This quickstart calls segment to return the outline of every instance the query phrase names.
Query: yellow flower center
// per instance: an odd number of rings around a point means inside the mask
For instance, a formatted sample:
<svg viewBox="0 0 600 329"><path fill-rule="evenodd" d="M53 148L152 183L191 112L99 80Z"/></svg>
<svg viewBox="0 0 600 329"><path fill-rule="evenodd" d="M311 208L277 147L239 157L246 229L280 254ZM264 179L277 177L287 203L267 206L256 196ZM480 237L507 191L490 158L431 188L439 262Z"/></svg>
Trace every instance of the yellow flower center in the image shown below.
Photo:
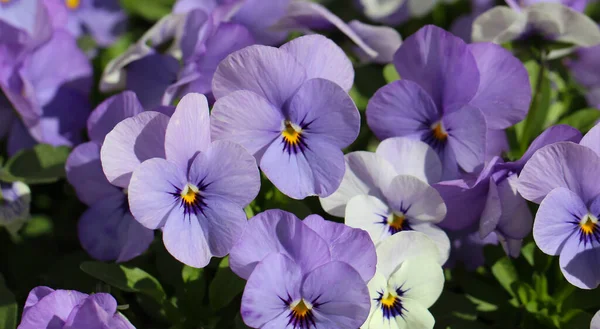
<svg viewBox="0 0 600 329"><path fill-rule="evenodd" d="M405 215L401 213L400 214L394 213L388 221L389 226L396 230L401 230L403 226L406 219Z"/></svg>
<svg viewBox="0 0 600 329"><path fill-rule="evenodd" d="M190 184L189 183L181 193L181 197L184 201L186 204L190 205L195 203L198 196L199 191L197 187L193 185Z"/></svg>
<svg viewBox="0 0 600 329"><path fill-rule="evenodd" d="M390 293L388 293L386 297L381 299L380 301L383 306L389 308L393 307L396 303L397 299L398 298Z"/></svg>
<svg viewBox="0 0 600 329"><path fill-rule="evenodd" d="M579 225L582 232L587 235L590 235L594 233L598 221L599 220L594 217L595 216L587 215L581 221Z"/></svg>
<svg viewBox="0 0 600 329"><path fill-rule="evenodd" d="M302 129L298 127L294 127L294 126L291 122L286 120L284 123L285 126L282 132L282 135L287 143L294 145L298 144L300 140L301 130Z"/></svg>
<svg viewBox="0 0 600 329"><path fill-rule="evenodd" d="M76 9L80 6L81 0L65 0L65 5L70 9Z"/></svg>
<svg viewBox="0 0 600 329"><path fill-rule="evenodd" d="M302 298L295 306L291 307L292 311L292 316L300 319L306 317L309 313L312 307L308 306Z"/></svg>
<svg viewBox="0 0 600 329"><path fill-rule="evenodd" d="M448 135L448 134L444 128L443 127L441 121L432 125L431 127L433 134L433 135L437 140L444 141L447 139Z"/></svg>

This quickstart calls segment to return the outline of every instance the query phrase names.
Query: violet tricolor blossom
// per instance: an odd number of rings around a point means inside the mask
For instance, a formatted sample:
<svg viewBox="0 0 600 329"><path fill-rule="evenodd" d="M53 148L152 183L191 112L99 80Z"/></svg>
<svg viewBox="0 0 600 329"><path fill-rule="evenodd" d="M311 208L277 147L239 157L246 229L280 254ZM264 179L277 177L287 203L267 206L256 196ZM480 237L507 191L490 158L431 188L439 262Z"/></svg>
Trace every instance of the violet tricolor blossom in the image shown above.
<svg viewBox="0 0 600 329"><path fill-rule="evenodd" d="M67 179L74 188L80 200L90 207L83 214L78 223L78 236L83 248L93 257L98 260L123 262L132 259L145 251L153 240L154 235L152 230L146 228L134 220L129 210L127 199L127 189L113 185L108 181L102 169L100 158L100 151L106 135L121 121L144 111L134 92L128 91L108 98L93 111L88 119L88 134L91 141L78 145L72 152L66 162Z"/></svg>
<svg viewBox="0 0 600 329"><path fill-rule="evenodd" d="M258 193L260 186L259 172L253 157L239 145L224 141L211 141L208 103L205 96L198 94L188 94L182 98L170 120L166 115L155 112L144 112L121 122L107 135L101 151L102 165L107 178L114 184L128 189L128 194L130 209L135 219L149 229L162 229L165 248L177 259L191 267L205 267L213 256L224 257L242 234L247 222L243 207L250 203Z"/></svg>
<svg viewBox="0 0 600 329"><path fill-rule="evenodd" d="M306 329L313 328L317 329L336 328L358 328L367 318L369 311L369 292L366 284L356 270L346 263L337 261L328 262L315 268L308 272L304 272L302 266L284 254L272 253L258 263L248 280L242 297L241 312L242 318L247 325L254 328L287 328Z"/></svg>
<svg viewBox="0 0 600 329"><path fill-rule="evenodd" d="M262 170L275 186L285 194L297 200L311 195L328 196L338 188L344 173L344 162L342 149L351 144L357 137L360 125L360 116L355 104L347 93L353 83L354 71L351 63L342 50L330 40L320 35L311 35L295 39L278 48L263 46L251 46L232 54L219 64L213 82L213 92L217 100L212 111L212 135L214 139L233 141L243 146L255 156Z"/></svg>
<svg viewBox="0 0 600 329"><path fill-rule="evenodd" d="M33 289L29 294L24 307L21 322L16 329L68 329L91 328L136 329L124 316L117 311L117 302L110 294L100 293L89 295L71 290L55 290L48 287L40 286Z"/></svg>
<svg viewBox="0 0 600 329"><path fill-rule="evenodd" d="M349 153L345 156L346 164L346 171L339 189L329 197L320 199L323 209L334 216L345 217L346 225L366 230L376 245L390 236L402 231L414 230L423 232L437 243L442 264L447 260L450 249L450 241L444 232L435 225L441 222L446 214L446 206L439 194L428 182L435 183L441 178L441 163L436 153L424 142L401 137L385 139L378 147L375 153L361 151Z"/></svg>
<svg viewBox="0 0 600 329"><path fill-rule="evenodd" d="M581 12L585 6L586 1L578 0L565 0L559 1L537 0L518 1L514 0L506 0L509 6L498 6L490 9L479 16L473 24L472 39L476 42L489 41L487 42L503 43L523 38L532 35L538 35L549 41L554 41L587 47L596 45L600 43L600 30L593 20Z"/></svg>
<svg viewBox="0 0 600 329"><path fill-rule="evenodd" d="M600 156L598 152L598 139L600 127L596 127L581 140L581 145L570 142L561 142L543 147L534 154L524 167L519 178L519 192L526 199L540 204L534 223L533 234L537 246L545 253L551 255L560 255L560 267L563 274L570 283L582 289L594 289L600 284L600 273L597 267L589 265L595 263L599 256L600 238L598 219L600 215L600 188L598 182L600 175Z"/></svg>
<svg viewBox="0 0 600 329"><path fill-rule="evenodd" d="M279 253L288 257L301 267L303 273L307 273L324 264L331 261L337 261L347 263L357 271L365 283L371 279L375 271L376 257L373 243L365 231L349 227L343 224L327 221L317 215L311 215L302 221L297 218L294 214L280 210L268 210L250 218L246 231L231 250L229 262L233 272L244 279L248 279L258 263L269 255Z"/></svg>
<svg viewBox="0 0 600 329"><path fill-rule="evenodd" d="M526 116L531 98L531 89L527 72L521 62L506 50L491 43L467 44L459 38L435 26L426 26L407 39L396 53L394 63L402 79L391 83L380 89L369 102L367 110L367 122L377 137L382 140L389 137L402 136L426 141L439 154L443 165L443 179L458 179L460 171L473 172L481 169L486 152L486 137L488 129L503 129L520 121Z"/></svg>
<svg viewBox="0 0 600 329"><path fill-rule="evenodd" d="M440 182L434 185L444 200L448 208L447 218L439 225L463 239L477 230L480 240L488 240L488 236L492 234L496 235L508 254L514 257L519 256L522 239L531 232L532 217L525 201L517 190L518 176L526 163L536 151L546 145L562 141L571 141L578 142L582 137L578 130L566 125L558 125L549 128L534 140L521 159L513 162L504 162L497 157L493 158L476 177L467 177L457 180Z"/></svg>
<svg viewBox="0 0 600 329"><path fill-rule="evenodd" d="M409 329L414 328L433 329L435 320L428 310L436 301L442 293L444 282L444 275L441 265L438 261L439 257L437 246L427 236L419 232L402 232L382 242L377 248L377 272L368 285L371 301L371 310L368 320L360 327L364 329L379 329L383 328L398 329Z"/></svg>

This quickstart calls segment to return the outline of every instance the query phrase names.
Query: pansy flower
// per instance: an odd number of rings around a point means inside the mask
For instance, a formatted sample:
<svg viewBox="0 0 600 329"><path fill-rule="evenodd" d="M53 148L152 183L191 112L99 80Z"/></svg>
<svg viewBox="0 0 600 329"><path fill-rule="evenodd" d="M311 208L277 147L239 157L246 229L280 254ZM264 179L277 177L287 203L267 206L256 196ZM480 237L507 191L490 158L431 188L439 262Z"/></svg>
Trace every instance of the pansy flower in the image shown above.
<svg viewBox="0 0 600 329"><path fill-rule="evenodd" d="M365 282L371 279L375 270L376 257L374 245L366 232L362 230L349 227L343 224L327 221L317 215L311 215L301 221L294 214L280 210L267 210L250 219L246 231L232 249L230 255L230 266L233 272L244 279L248 279L258 263L269 255L275 253L279 253L288 257L301 267L303 273L307 273L319 266L331 261L339 261L349 264L358 272Z"/></svg>
<svg viewBox="0 0 600 329"><path fill-rule="evenodd" d="M50 39L54 30L53 22L53 18L46 5L45 1L35 0L4 0L0 2L0 21L9 25L16 29L23 31L28 38L27 43L29 49L33 49L46 42ZM0 38L6 38L5 31Z"/></svg>
<svg viewBox="0 0 600 329"><path fill-rule="evenodd" d="M15 182L13 183L0 183L0 227L3 226L7 228L10 232L17 232L29 217L31 200L31 192L29 187L25 184L21 182Z"/></svg>
<svg viewBox="0 0 600 329"><path fill-rule="evenodd" d="M565 64L569 69L571 74L577 83L584 87L586 90L585 96L587 101L590 106L600 109L600 45L596 46L577 49L573 57L565 59Z"/></svg>
<svg viewBox="0 0 600 329"><path fill-rule="evenodd" d="M328 196L338 188L344 173L343 149L354 141L358 134L360 123L360 116L355 104L347 93L353 84L354 72L351 62L337 45L323 36L311 35L295 39L278 48L255 45L233 53L220 63L213 80L213 92L217 100L212 112L212 136L216 139L233 141L243 146L255 156L263 172L280 191L293 198L300 199L313 195Z"/></svg>
<svg viewBox="0 0 600 329"><path fill-rule="evenodd" d="M503 129L520 121L526 116L531 98L531 89L527 72L521 62L506 50L492 43L484 43L468 45L461 39L435 26L426 26L405 41L395 55L394 63L402 79L387 85L376 92L367 107L367 122L377 137L382 140L389 137L404 136L425 141L438 153L443 163L443 180L458 178L461 171L470 172L481 170L486 151L486 137L488 129L493 130Z"/></svg>
<svg viewBox="0 0 600 329"><path fill-rule="evenodd" d="M92 70L90 62L83 52L79 49L74 38L65 31L60 30L54 32L51 39L34 50L23 53L18 60L12 63L8 68L4 68L0 74L0 88L18 115L18 118L12 117L10 133L13 138L9 143L9 153L14 153L18 150L32 146L37 143L45 143L53 145L75 145L81 141L80 135L90 108L89 97L92 81ZM0 48L3 48L2 43L2 36L0 36Z"/></svg>
<svg viewBox="0 0 600 329"><path fill-rule="evenodd" d="M426 15L442 0L390 0L386 1L376 0L358 0L357 2L362 9L365 15L371 20L384 23L388 25L398 25L408 20L413 17L421 17Z"/></svg>
<svg viewBox="0 0 600 329"><path fill-rule="evenodd" d="M585 136L580 145L570 142L561 142L546 146L538 150L525 165L519 177L519 193L526 199L540 204L533 226L533 236L538 247L545 253L551 255L560 255L560 267L563 274L570 283L582 289L594 289L600 284L600 273L595 266L589 266L597 261L600 248L600 228L597 223L600 213L600 189L596 178L600 176L600 156L597 152L598 148L598 137L600 128L597 126Z"/></svg>
<svg viewBox="0 0 600 329"><path fill-rule="evenodd" d="M530 233L533 219L525 201L518 191L518 177L525 164L538 149L550 144L563 141L571 141L578 142L582 137L578 130L566 125L557 125L547 129L533 141L529 148L519 160L512 162L504 162L498 157L493 158L476 177L466 177L462 179L441 182L434 185L444 200L448 208L447 218L439 225L447 230L454 231L454 235L461 236L468 235L477 231L481 240L485 240L493 233L502 244L508 254L514 257L519 256L522 239Z"/></svg>
<svg viewBox="0 0 600 329"><path fill-rule="evenodd" d="M117 301L108 293L99 293L90 295L70 290L55 290L48 287L40 286L33 289L29 294L24 307L21 321L17 329L52 329L91 328L136 329L122 314L117 311Z"/></svg>
<svg viewBox="0 0 600 329"><path fill-rule="evenodd" d="M598 311L594 316L592 319L591 324L591 328L589 329L600 329L600 311Z"/></svg>
<svg viewBox="0 0 600 329"><path fill-rule="evenodd" d="M402 232L383 241L377 248L377 272L368 285L371 301L371 311L368 319L360 328L367 329L391 328L395 329L414 328L433 329L435 320L428 310L436 301L442 292L445 279L442 268L439 262L439 256L437 247L427 236L419 232Z"/></svg>
<svg viewBox="0 0 600 329"><path fill-rule="evenodd" d="M450 249L450 242L446 234L435 225L442 221L446 214L446 207L440 195L428 182L435 183L441 178L441 164L437 155L426 143L416 140L400 137L385 139L378 147L375 153L360 151L345 155L346 169L340 188L329 197L320 199L323 208L330 214L345 218L345 223L349 226L366 230L376 245L390 236L402 231L414 230L423 232L436 242L440 250L442 264L447 260Z"/></svg>
<svg viewBox="0 0 600 329"><path fill-rule="evenodd" d="M473 24L472 40L476 42L489 42L502 43L512 41L532 35L538 35L550 41L569 43L577 46L590 47L600 43L600 30L594 21L582 12L587 2L586 0L562 0L558 1L538 0L528 0L524 1L506 0L507 6L497 6L488 10L479 16Z"/></svg>
<svg viewBox="0 0 600 329"><path fill-rule="evenodd" d="M227 254L244 231L247 222L243 207L250 203L258 193L260 185L259 172L253 157L239 145L224 141L211 141L208 103L205 96L198 94L188 94L182 98L171 118L159 113L144 112L121 122L107 135L101 151L102 165L107 178L114 184L128 188L128 196L130 209L135 219L149 229L162 229L165 248L177 259L191 267L205 267L213 256L222 257ZM165 127L164 116L168 119Z"/></svg>
<svg viewBox="0 0 600 329"><path fill-rule="evenodd" d="M127 201L127 186L115 186L108 181L102 169L100 157L100 152L106 136L119 122L143 112L143 108L133 92L127 91L109 98L102 103L93 111L88 119L87 130L91 141L78 145L71 153L66 163L67 180L74 187L79 199L89 207L81 217L78 223L78 236L83 248L94 258L105 261L114 260L121 262L129 260L139 255L145 251L153 240L154 235L152 230L146 228L134 220L129 210L129 205Z"/></svg>

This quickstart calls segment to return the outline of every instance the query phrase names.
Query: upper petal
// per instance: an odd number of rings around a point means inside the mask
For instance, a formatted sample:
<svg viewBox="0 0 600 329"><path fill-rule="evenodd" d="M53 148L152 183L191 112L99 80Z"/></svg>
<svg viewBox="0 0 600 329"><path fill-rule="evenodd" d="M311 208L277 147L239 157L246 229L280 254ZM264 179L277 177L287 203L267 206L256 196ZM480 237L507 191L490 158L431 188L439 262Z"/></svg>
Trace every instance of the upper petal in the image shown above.
<svg viewBox="0 0 600 329"><path fill-rule="evenodd" d="M472 38L473 42L492 42L500 44L515 39L525 32L527 21L527 16L523 13L504 6L496 6L478 16L473 23L472 34Z"/></svg>
<svg viewBox="0 0 600 329"><path fill-rule="evenodd" d="M219 65L214 75L212 89L216 99L223 97L230 93L240 90L246 90L251 91L267 99L270 103L279 108L291 97L307 78L306 69L289 53L278 48L256 45L235 52L224 59Z"/></svg>
<svg viewBox="0 0 600 329"><path fill-rule="evenodd" d="M409 175L414 176L424 181L432 184L440 181L442 173L442 167L440 159L436 152L427 144L421 141L407 138L397 137L386 139L379 144L376 151L377 155L382 157L392 164L399 175Z"/></svg>
<svg viewBox="0 0 600 329"><path fill-rule="evenodd" d="M414 231L402 231L386 239L378 245L376 250L378 261L377 269L384 277L388 278L399 269L402 263L409 259L416 257L423 259L432 259L436 261L441 265L443 260L436 244L428 236L423 233Z"/></svg>
<svg viewBox="0 0 600 329"><path fill-rule="evenodd" d="M306 69L306 79L320 78L330 80L337 84L345 91L349 91L353 84L354 80L354 69L350 61L342 49L331 40L321 35L315 34L297 38L281 46L280 49L285 51L292 55L296 60L300 64Z"/></svg>
<svg viewBox="0 0 600 329"><path fill-rule="evenodd" d="M480 76L475 58L463 40L440 28L428 25L406 39L395 55L394 62L399 73L402 78L416 82L430 95L437 106L445 111L464 105L473 99L480 83Z"/></svg>
<svg viewBox="0 0 600 329"><path fill-rule="evenodd" d="M384 190L384 194L391 208L395 211L400 212L404 212L408 219L420 222L427 222L438 223L442 221L446 215L446 207L443 200L438 192L428 184L413 176L405 175L399 175L393 179L390 183Z"/></svg>
<svg viewBox="0 0 600 329"><path fill-rule="evenodd" d="M127 188L133 171L145 160L157 157L160 158L165 158L165 134L169 120L168 116L157 112L147 111L126 119L117 124L113 130L106 135L105 141L101 149L101 154L102 166L107 178L111 183L120 187Z"/></svg>
<svg viewBox="0 0 600 329"><path fill-rule="evenodd" d="M76 291L66 290L57 290L42 298L38 303L28 308L24 314L18 327L20 329L29 329L50 328L54 327L59 328L63 326L68 318L71 311L82 301L87 297L87 295Z"/></svg>
<svg viewBox="0 0 600 329"><path fill-rule="evenodd" d="M411 258L404 261L398 270L393 273L389 279L388 283L395 288L400 288L405 292L402 296L402 300L409 299L417 302L423 307L428 308L432 306L442 293L445 280L443 270L441 266L436 259L428 258Z"/></svg>
<svg viewBox="0 0 600 329"><path fill-rule="evenodd" d="M166 131L164 149L166 154L166 158L182 167L187 169L189 161L199 152L205 151L210 145L211 140L210 135L210 125L208 101L204 95L194 93L190 93L183 97L179 103L167 126Z"/></svg>
<svg viewBox="0 0 600 329"><path fill-rule="evenodd" d="M395 53L402 43L402 39L399 33L393 28L386 26L376 26L363 23L357 20L353 20L347 24L356 34L362 38L367 45L378 53L374 58L359 47L355 47L355 52L360 59L364 62L373 62L381 64L387 64L392 62Z"/></svg>
<svg viewBox="0 0 600 329"><path fill-rule="evenodd" d="M600 157L592 150L586 147L569 142L560 142L540 148L525 165L519 177L519 184L518 191L527 200L538 203L553 189L559 187L565 187L578 195L584 202L588 202L600 193L600 187L596 180L600 175Z"/></svg>
<svg viewBox="0 0 600 329"><path fill-rule="evenodd" d="M587 147L591 149L600 156L600 124L596 124L595 126L584 135L579 144ZM576 143L579 141L571 139L571 141ZM566 126L570 128L579 132L577 129Z"/></svg>
<svg viewBox="0 0 600 329"><path fill-rule="evenodd" d="M92 141L102 144L106 135L120 122L125 119L136 115L140 113L144 110L137 97L136 94L130 91L125 91L107 99L97 106L90 115L87 122L87 127L89 136Z"/></svg>

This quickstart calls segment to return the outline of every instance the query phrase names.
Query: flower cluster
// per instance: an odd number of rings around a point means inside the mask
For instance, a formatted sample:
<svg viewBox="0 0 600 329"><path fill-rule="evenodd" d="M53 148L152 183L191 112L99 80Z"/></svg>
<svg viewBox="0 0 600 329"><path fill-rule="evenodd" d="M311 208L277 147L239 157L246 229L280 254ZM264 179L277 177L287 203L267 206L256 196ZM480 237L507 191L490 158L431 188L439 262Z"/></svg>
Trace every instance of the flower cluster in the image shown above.
<svg viewBox="0 0 600 329"><path fill-rule="evenodd" d="M436 325L434 305L445 290L451 298L461 295L481 313L512 306L536 316L519 316L519 329L528 318L570 329L572 315L565 301L572 287L590 290L600 286L600 116L595 108L573 111L569 106L582 103L600 107L600 27L583 12L589 1L508 1L501 7L488 0L472 1L471 11L453 22L451 33L433 24L403 29L415 31L404 40L393 26L427 16L435 8L455 8L446 0L355 0L354 7L371 20L389 26L373 26L357 20L345 21L324 5L308 0L176 0L171 9L153 20L150 29L122 36L127 16L116 0L0 0L0 229L10 232L9 251L37 241L43 229L25 226L31 214L64 207L37 197L37 184L51 183L86 207L53 213L75 213L80 220L56 227L73 227L81 248L64 259L94 258L79 267L85 272L119 289L110 294L27 286L19 329L136 328L155 322L173 328L216 328L238 326L269 329L433 329ZM470 275L497 279L513 298L504 306L491 305L462 286ZM558 257L556 275L567 282L549 290L542 253ZM368 92L360 88L367 71L384 65L385 81ZM532 284L517 280L517 258L536 270L531 275ZM152 20L154 10L128 3L146 20ZM600 312L592 320L591 305L584 312L593 329L600 327ZM499 245L493 259L484 256L485 245ZM135 317L137 309L152 313L148 322ZM61 240L51 247L62 253L71 245ZM79 48L90 37L95 42L94 51ZM231 309L239 316L216 321ZM45 271L36 282L54 282ZM5 278L0 274L0 294L4 294ZM63 239L63 234L48 234L44 238ZM20 278L7 275L9 286ZM135 307L121 315L131 300ZM57 183L64 176L71 187ZM156 266L147 272L136 267ZM116 45L130 39L118 52Z"/></svg>

